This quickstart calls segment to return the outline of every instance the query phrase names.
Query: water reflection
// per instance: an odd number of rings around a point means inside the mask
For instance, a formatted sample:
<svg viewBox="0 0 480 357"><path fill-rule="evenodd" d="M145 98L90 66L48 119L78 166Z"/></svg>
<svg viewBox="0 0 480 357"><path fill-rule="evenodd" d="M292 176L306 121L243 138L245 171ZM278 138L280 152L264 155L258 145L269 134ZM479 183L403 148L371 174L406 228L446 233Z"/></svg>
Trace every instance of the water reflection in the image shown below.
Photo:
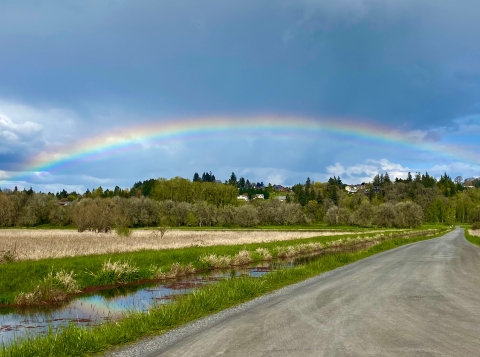
<svg viewBox="0 0 480 357"><path fill-rule="evenodd" d="M55 331L70 324L75 324L81 326L94 326L109 320L121 318L124 313L131 311L145 311L155 305L167 303L179 296L200 288L208 284L213 284L221 280L234 278L243 276L260 277L274 270L289 268L319 258L311 256L289 260L283 260L259 263L248 267L241 267L223 270L217 270L206 273L173 280L166 280L144 285L130 285L112 289L99 291L90 295L83 295L62 306L51 306L43 308L16 309L12 308L0 308L0 343L7 345L15 339L20 339L30 336L46 334L49 329Z"/></svg>

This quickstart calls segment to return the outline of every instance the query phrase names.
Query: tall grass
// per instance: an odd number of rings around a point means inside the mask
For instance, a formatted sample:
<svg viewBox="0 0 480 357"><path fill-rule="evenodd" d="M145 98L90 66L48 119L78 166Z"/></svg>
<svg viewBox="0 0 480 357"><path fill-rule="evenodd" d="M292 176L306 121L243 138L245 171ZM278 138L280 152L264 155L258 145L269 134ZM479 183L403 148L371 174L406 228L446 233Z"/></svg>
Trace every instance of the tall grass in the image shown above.
<svg viewBox="0 0 480 357"><path fill-rule="evenodd" d="M140 278L139 272L139 268L129 261L127 260L119 260L113 262L109 259L103 263L99 272L95 274L96 273L89 272L89 274L93 276L95 280L96 285L101 285L118 284L131 282L136 280Z"/></svg>
<svg viewBox="0 0 480 357"><path fill-rule="evenodd" d="M263 294L319 274L359 260L380 252L425 239L428 237L416 237L411 238L392 239L383 242L367 250L353 253L339 253L325 256L314 262L292 268L292 269L276 271L259 278L253 278L247 277L223 281L213 285L205 287L181 298L174 302L156 307L146 312L133 312L120 321L114 322L108 322L92 329L88 329L71 325L56 335L52 330L46 336L23 340L8 347L2 347L0 357L41 356L49 357L58 356L73 356L93 354L103 351L113 346L133 341L144 336L163 332L185 323L252 299Z"/></svg>
<svg viewBox="0 0 480 357"><path fill-rule="evenodd" d="M79 292L79 288L73 270L69 273L63 270L61 270L54 274L51 272L30 292L21 292L16 296L15 301L16 305L25 306L36 305L42 302L56 303L64 301L67 295Z"/></svg>
<svg viewBox="0 0 480 357"><path fill-rule="evenodd" d="M129 228L116 227L117 234L111 234L88 232L81 233L70 230L9 229L0 229L0 252L16 252L14 260L35 260L90 255L123 253L146 250L173 249L201 246L234 245L271 242L322 236L335 236L348 234L350 231L266 231L252 230L248 231L228 230L201 231L171 230L161 239L152 234L155 230L133 230ZM364 229L360 233L369 233L373 231Z"/></svg>

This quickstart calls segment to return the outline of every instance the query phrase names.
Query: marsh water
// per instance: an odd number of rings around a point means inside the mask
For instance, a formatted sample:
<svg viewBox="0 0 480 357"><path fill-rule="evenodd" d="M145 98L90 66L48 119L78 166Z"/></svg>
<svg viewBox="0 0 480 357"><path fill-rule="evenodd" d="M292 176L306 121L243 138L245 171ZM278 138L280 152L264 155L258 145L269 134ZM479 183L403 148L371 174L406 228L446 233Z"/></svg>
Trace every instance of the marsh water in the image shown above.
<svg viewBox="0 0 480 357"><path fill-rule="evenodd" d="M223 270L214 270L206 273L189 276L177 279L164 280L143 285L125 285L118 288L100 291L87 295L82 295L61 306L50 306L42 308L0 308L0 344L7 345L17 339L47 334L49 330L56 331L70 324L75 324L81 326L94 326L113 319L119 319L126 313L130 311L144 311L160 304L166 304L180 295L187 294L192 291L208 284L213 284L221 280L236 278L241 276L260 277L272 271L289 268L319 258L321 255L298 257L294 259L263 262L249 266L239 267Z"/></svg>

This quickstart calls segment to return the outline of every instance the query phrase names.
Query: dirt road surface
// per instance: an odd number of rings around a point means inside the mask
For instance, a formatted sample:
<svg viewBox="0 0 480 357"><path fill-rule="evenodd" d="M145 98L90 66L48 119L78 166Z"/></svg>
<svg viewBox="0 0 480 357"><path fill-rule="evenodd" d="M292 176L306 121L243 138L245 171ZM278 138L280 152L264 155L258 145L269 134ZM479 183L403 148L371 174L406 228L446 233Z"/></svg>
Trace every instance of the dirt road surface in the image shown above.
<svg viewBox="0 0 480 357"><path fill-rule="evenodd" d="M200 320L164 335L148 339L119 350L108 352L108 356L178 356L187 357L236 356L241 357L296 356L480 356L480 249L465 240L463 230L458 228L442 237L406 246L380 254L291 286L237 307Z"/></svg>

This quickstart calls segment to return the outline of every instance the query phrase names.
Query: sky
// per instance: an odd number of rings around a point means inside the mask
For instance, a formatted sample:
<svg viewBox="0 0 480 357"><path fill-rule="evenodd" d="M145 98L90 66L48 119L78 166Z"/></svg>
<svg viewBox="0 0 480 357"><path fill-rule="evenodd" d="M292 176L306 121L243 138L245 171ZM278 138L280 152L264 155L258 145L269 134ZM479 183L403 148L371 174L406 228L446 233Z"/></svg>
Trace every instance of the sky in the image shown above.
<svg viewBox="0 0 480 357"><path fill-rule="evenodd" d="M194 173L213 172L218 180L227 180L232 172L256 182L290 185L309 179L322 182L339 175L345 183L369 182L376 173L388 172L391 177L406 177L408 172L426 172L437 177L446 172L452 177L480 177L480 43L478 39L480 2L472 0L445 1L417 0L241 0L164 0L63 0L2 0L0 6L0 188L32 188L37 191L80 191L95 188L131 187L135 181L179 176L192 179Z"/></svg>

